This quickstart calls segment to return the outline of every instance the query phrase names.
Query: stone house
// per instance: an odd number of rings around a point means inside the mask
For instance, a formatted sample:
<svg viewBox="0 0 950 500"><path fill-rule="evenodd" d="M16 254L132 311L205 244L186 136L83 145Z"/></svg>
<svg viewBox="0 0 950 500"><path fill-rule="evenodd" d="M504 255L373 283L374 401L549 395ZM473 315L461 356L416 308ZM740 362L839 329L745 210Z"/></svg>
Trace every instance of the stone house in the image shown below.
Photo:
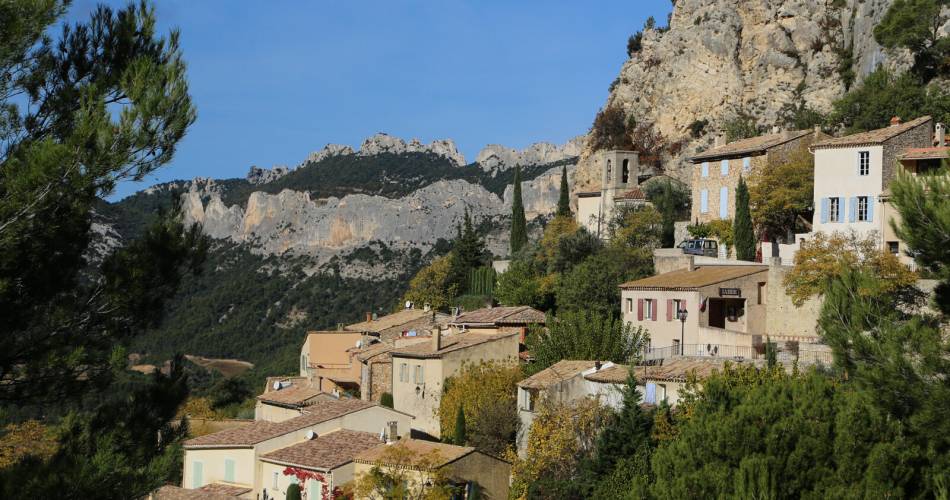
<svg viewBox="0 0 950 500"><path fill-rule="evenodd" d="M464 492L462 498L469 498L477 484L481 497L490 500L504 500L508 498L510 472L511 464L503 459L483 453L471 447L463 447L443 443L413 439L403 439L396 443L389 445L380 445L360 453L355 458L355 473L357 477L370 472L373 467L397 467L410 471L409 476L413 488L426 480L427 472L440 469L451 484L461 487ZM392 455L386 452L395 447L400 447L409 452L409 462L393 463Z"/></svg>
<svg viewBox="0 0 950 500"><path fill-rule="evenodd" d="M308 378L316 389L329 393L355 392L359 390L360 378L359 367L353 365L347 352L352 347L357 346L366 341L366 335L359 332L335 331L310 331L307 335L301 349L300 364L300 375Z"/></svg>
<svg viewBox="0 0 950 500"><path fill-rule="evenodd" d="M489 334L519 332L519 342L524 343L527 332L530 327L545 324L546 318L545 313L529 306L513 306L509 307L502 306L498 307L489 307L462 313L447 323L452 334L467 332Z"/></svg>
<svg viewBox="0 0 950 500"><path fill-rule="evenodd" d="M816 141L829 136L817 130L786 131L782 132L775 130L772 134L739 140L723 145L718 144L708 151L698 154L690 159L694 166L692 174L692 195L691 222L707 223L719 219L733 219L735 214L735 192L740 177L748 178L755 172L786 160L792 155Z"/></svg>
<svg viewBox="0 0 950 500"><path fill-rule="evenodd" d="M360 368L360 399L367 401L379 402L385 392L392 394L392 359L391 352L396 349L422 342L429 342L431 338L431 332L427 335L410 336L398 338L391 342L373 342L367 345L352 348L348 351L351 357L351 362Z"/></svg>
<svg viewBox="0 0 950 500"><path fill-rule="evenodd" d="M443 336L438 330L429 340L391 351L392 361L392 391L395 409L415 416L413 429L437 438L441 436L440 424L437 414L446 379L458 373L465 363L492 362L517 363L519 348L519 332L492 334L470 333Z"/></svg>
<svg viewBox="0 0 950 500"><path fill-rule="evenodd" d="M283 498L292 477L274 468L275 463L292 455L302 462L311 463L310 467L323 467L325 471L333 472L324 479L331 486L337 473L336 481L346 481L351 477L352 469L338 471L342 463L321 462L321 466L313 465L319 457L300 458L300 443L317 440L340 431L357 431L361 443L367 442L367 434L380 435L394 426L407 436L413 419L410 415L375 404L353 399L319 401L302 409L299 416L279 422L257 420L247 425L189 439L184 444L183 474L182 487L188 489L200 489L210 484L221 483L250 490L241 496L249 498L262 498L265 493L271 498ZM322 447L345 436L348 441L353 435L346 432L312 446ZM273 454L290 447L290 452ZM352 447L345 449L355 452Z"/></svg>
<svg viewBox="0 0 950 500"><path fill-rule="evenodd" d="M370 335L384 342L389 343L414 331L422 335L445 324L449 319L448 315L427 308L419 309L408 307L397 312L380 317L374 317L371 313L367 313L366 321L345 326L342 329L349 332L357 332Z"/></svg>
<svg viewBox="0 0 950 500"><path fill-rule="evenodd" d="M256 398L255 413L255 420L265 420L275 422L279 422L300 416L305 408L321 401L339 399L332 395L321 391L317 388L310 385L310 381L306 378L294 377L284 378L274 377L269 379L264 392Z"/></svg>
<svg viewBox="0 0 950 500"><path fill-rule="evenodd" d="M587 376L616 367L613 363L587 360L563 360L519 382L517 398L518 413L521 424L517 439L517 449L520 456L524 457L526 450L528 433L534 421L537 406L542 399L558 403L567 403L587 397L598 397L611 407L620 408L622 401L622 394L616 384L588 380Z"/></svg>
<svg viewBox="0 0 950 500"><path fill-rule="evenodd" d="M889 204L890 185L901 166L914 172L929 169L938 163L941 155L946 155L945 146L934 147L934 125L931 117L925 116L905 123L895 116L889 127L847 136L824 140L814 143L811 148L815 156L814 204L816 208L812 231L829 234L835 232L854 233L860 237L874 237L881 248L903 256L905 263L911 263L912 259L903 254L903 244L889 227L897 211ZM944 129L940 125L938 135ZM799 241L809 235L801 235Z"/></svg>
<svg viewBox="0 0 950 500"><path fill-rule="evenodd" d="M596 161L600 166L601 178L600 189L596 191L582 192L577 193L577 204L576 219L579 224L593 234L603 238L607 237L607 226L618 203L638 203L631 191L639 186L641 181L653 174L653 168L644 168L640 163L639 153L635 151L610 150L599 152Z"/></svg>

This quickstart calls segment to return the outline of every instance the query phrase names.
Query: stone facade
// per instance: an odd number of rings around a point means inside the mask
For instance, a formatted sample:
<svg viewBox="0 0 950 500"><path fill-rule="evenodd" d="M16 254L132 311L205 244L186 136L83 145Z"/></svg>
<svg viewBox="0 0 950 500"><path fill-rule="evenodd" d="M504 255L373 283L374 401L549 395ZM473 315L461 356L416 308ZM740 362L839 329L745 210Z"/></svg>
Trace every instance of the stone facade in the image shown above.
<svg viewBox="0 0 950 500"><path fill-rule="evenodd" d="M933 142L934 130L934 121L928 121L889 140L884 143L883 151L882 172L882 190L887 190L892 182L896 177L900 163L898 157L909 148L918 148L931 146Z"/></svg>

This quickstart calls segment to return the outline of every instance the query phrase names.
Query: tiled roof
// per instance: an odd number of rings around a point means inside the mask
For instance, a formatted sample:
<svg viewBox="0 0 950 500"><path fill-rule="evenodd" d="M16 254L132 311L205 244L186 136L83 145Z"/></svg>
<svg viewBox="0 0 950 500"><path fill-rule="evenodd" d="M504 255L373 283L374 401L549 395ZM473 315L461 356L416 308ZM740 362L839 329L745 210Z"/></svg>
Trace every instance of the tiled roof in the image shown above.
<svg viewBox="0 0 950 500"><path fill-rule="evenodd" d="M292 376L285 376L281 377L267 377L265 385L264 393L274 391L274 382L290 382L292 387L303 385L307 385L309 382L306 377Z"/></svg>
<svg viewBox="0 0 950 500"><path fill-rule="evenodd" d="M735 363L741 362L734 359L730 359L707 357L682 357L666 359L659 365L639 365L634 367L636 379L640 382L648 380L661 381L686 381L688 375L692 372L699 380L711 376L714 372L722 370L726 362Z"/></svg>
<svg viewBox="0 0 950 500"><path fill-rule="evenodd" d="M937 159L950 158L950 147L929 147L927 148L909 148L904 153L899 156L899 160L916 160Z"/></svg>
<svg viewBox="0 0 950 500"><path fill-rule="evenodd" d="M184 444L186 448L215 447L249 447L261 442L351 413L375 406L376 404L355 399L343 399L339 400L324 400L307 407L302 415L282 422L256 421L245 426L225 430L187 440Z"/></svg>
<svg viewBox="0 0 950 500"><path fill-rule="evenodd" d="M615 197L615 199L622 200L644 200L647 198L639 187L634 187L628 191L619 195Z"/></svg>
<svg viewBox="0 0 950 500"><path fill-rule="evenodd" d="M595 366L596 361L582 360L562 360L547 368L519 382L517 386L528 389L543 389L560 382L570 379L582 372Z"/></svg>
<svg viewBox="0 0 950 500"><path fill-rule="evenodd" d="M392 351L392 356L416 358L438 358L447 353L456 351L478 345L519 335L518 331L509 333L497 334L488 334L468 333L455 335L443 336L442 341L441 349L434 351L431 342L423 342ZM517 353L512 353L513 357Z"/></svg>
<svg viewBox="0 0 950 500"><path fill-rule="evenodd" d="M208 489L210 484L198 489L187 489L172 485L165 485L152 492L148 498L155 500L228 500L238 498L239 495L251 490L250 488L236 488L244 490L242 493L227 493L213 489Z"/></svg>
<svg viewBox="0 0 950 500"><path fill-rule="evenodd" d="M325 470L331 470L352 461L357 454L380 445L381 441L378 434L348 430L339 430L322 435L312 440L305 441L262 455L261 460L269 462L277 462L288 465Z"/></svg>
<svg viewBox="0 0 950 500"><path fill-rule="evenodd" d="M382 444L357 454L353 461L358 463L392 465L386 462L386 451L393 447L403 447L412 452L413 458L409 464L399 464L418 467L423 460L433 460L430 466L437 468L455 461L475 451L473 447L463 447L442 443L413 439L403 439L396 443L391 445Z"/></svg>
<svg viewBox="0 0 950 500"><path fill-rule="evenodd" d="M613 365L613 366L605 368L587 375L583 378L594 382L605 383L622 383L626 382L629 372L629 366L625 365Z"/></svg>
<svg viewBox="0 0 950 500"><path fill-rule="evenodd" d="M386 354L395 349L394 345L389 343L379 342L368 345L370 346L359 348L352 348L348 351L354 353L356 357L359 361L364 362L381 355Z"/></svg>
<svg viewBox="0 0 950 500"><path fill-rule="evenodd" d="M207 492L234 496L237 497L243 494L250 492L253 488L249 486L232 483L215 482L203 486L198 489Z"/></svg>
<svg viewBox="0 0 950 500"><path fill-rule="evenodd" d="M257 399L264 402L286 405L302 405L324 393L317 388L310 386L294 386L276 391L272 390L258 396Z"/></svg>
<svg viewBox="0 0 950 500"><path fill-rule="evenodd" d="M801 138L813 133L813 130L802 130L798 131L790 131L738 140L696 155L690 159L695 163L723 158L746 156L753 154L763 154L769 149Z"/></svg>
<svg viewBox="0 0 950 500"><path fill-rule="evenodd" d="M513 307L491 307L479 309L464 313L458 316L452 323L455 324L544 324L546 315L542 312L529 306L515 306Z"/></svg>
<svg viewBox="0 0 950 500"><path fill-rule="evenodd" d="M401 311L380 317L375 320L362 322L349 325L344 327L345 331L358 332L380 332L384 330L406 324L421 319L435 315L436 322L447 319L447 315L431 311L426 311L422 309L403 309Z"/></svg>
<svg viewBox="0 0 950 500"><path fill-rule="evenodd" d="M768 266L728 265L712 265L699 267L694 270L682 269L625 283L619 286L623 289L656 290L690 290L746 276L760 272L767 271Z"/></svg>
<svg viewBox="0 0 950 500"><path fill-rule="evenodd" d="M812 149L816 149L830 147L855 146L869 144L880 144L901 134L926 123L933 119L929 116L925 116L902 124L851 135L823 140L812 144Z"/></svg>

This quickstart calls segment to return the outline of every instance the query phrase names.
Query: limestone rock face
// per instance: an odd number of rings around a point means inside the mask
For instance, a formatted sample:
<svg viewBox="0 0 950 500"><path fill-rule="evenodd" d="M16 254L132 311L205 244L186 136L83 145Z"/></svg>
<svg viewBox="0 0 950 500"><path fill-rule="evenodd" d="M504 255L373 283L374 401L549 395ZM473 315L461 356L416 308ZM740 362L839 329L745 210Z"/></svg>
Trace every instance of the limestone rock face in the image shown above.
<svg viewBox="0 0 950 500"><path fill-rule="evenodd" d="M518 166L528 166L545 164L579 156L582 152L585 136L577 136L561 146L545 142L536 143L521 151L497 144L490 144L480 151L475 161L484 171L496 173Z"/></svg>
<svg viewBox="0 0 950 500"><path fill-rule="evenodd" d="M322 150L313 152L307 158L300 166L302 166L308 163L316 163L331 157L345 155L354 154L354 150L350 146L337 144L327 144Z"/></svg>
<svg viewBox="0 0 950 500"><path fill-rule="evenodd" d="M370 156L385 153L399 154L408 152L429 153L445 157L458 166L466 165L464 157L460 152L452 139L437 140L427 145L422 143L417 139L412 139L408 144L402 139L383 133L378 133L364 140L357 154L361 156Z"/></svg>
<svg viewBox="0 0 950 500"><path fill-rule="evenodd" d="M267 169L255 166L251 166L246 177L247 181L253 184L262 184L274 181L288 174L291 170L289 167L280 165Z"/></svg>
<svg viewBox="0 0 950 500"><path fill-rule="evenodd" d="M848 46L853 47L853 69L859 81L880 64L899 70L908 67L911 60L905 51L883 51L874 40L872 30L894 0L845 0L841 2L806 0L675 0L669 31L647 30L643 31L642 50L630 57L623 66L606 103L619 105L639 123L651 123L669 142L684 141L683 151L668 164L667 173L688 182L686 158L711 144L714 133L727 121L742 112L752 115L762 127L779 126L781 109L788 104L802 102L819 111L828 112L834 100L844 94L846 89L837 68ZM599 174L588 150L581 157L576 190L599 188ZM695 138L690 135L690 125L701 120L709 121L702 136Z"/></svg>

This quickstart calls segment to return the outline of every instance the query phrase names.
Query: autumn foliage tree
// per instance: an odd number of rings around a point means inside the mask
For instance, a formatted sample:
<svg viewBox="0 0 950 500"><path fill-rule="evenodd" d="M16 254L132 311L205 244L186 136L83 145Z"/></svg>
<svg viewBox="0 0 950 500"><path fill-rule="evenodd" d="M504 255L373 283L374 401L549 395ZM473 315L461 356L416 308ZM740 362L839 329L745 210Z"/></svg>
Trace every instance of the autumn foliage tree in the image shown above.
<svg viewBox="0 0 950 500"><path fill-rule="evenodd" d="M398 443L387 446L371 469L367 472L359 474L342 488L344 494L354 498L378 500L398 499L403 500L449 500L455 491L450 482L445 470L441 465L445 458L436 450L423 454L419 454L404 444Z"/></svg>
<svg viewBox="0 0 950 500"><path fill-rule="evenodd" d="M813 208L814 157L806 147L802 147L787 158L753 171L749 179L749 203L752 219L759 230L763 232L774 242L786 240L789 233L795 232L800 226L799 220L808 216Z"/></svg>
<svg viewBox="0 0 950 500"><path fill-rule="evenodd" d="M455 438L455 444L462 445L467 444L497 455L503 454L507 447L513 444L518 431L520 421L517 415L516 403L517 383L522 378L520 366L490 362L481 362L476 364L467 364L454 376L448 380L438 408L438 415L443 435ZM463 431L465 443L458 442L458 431ZM463 418L463 422L460 426L459 417Z"/></svg>

